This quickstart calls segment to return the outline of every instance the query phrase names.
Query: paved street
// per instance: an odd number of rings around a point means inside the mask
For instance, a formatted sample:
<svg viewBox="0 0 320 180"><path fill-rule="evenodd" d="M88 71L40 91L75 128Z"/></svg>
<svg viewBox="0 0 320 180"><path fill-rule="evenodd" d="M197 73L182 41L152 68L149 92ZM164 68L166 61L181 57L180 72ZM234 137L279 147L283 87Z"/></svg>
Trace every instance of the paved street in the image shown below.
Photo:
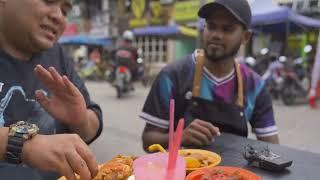
<svg viewBox="0 0 320 180"><path fill-rule="evenodd" d="M137 117L141 109L149 89L140 86L136 87L136 91L120 100L116 98L115 91L108 83L102 82L86 82L87 86L93 99L100 104L104 113L104 129L101 136L90 146L100 163L110 159L117 154L136 155L144 154L141 144L141 134L144 124L142 120ZM276 101L274 104L275 113L280 133L280 138L281 144L288 146L318 153L320 153L320 142L319 144L320 134L319 130L320 122L320 110L312 110L305 105L301 105L289 107L285 106L280 102Z"/></svg>

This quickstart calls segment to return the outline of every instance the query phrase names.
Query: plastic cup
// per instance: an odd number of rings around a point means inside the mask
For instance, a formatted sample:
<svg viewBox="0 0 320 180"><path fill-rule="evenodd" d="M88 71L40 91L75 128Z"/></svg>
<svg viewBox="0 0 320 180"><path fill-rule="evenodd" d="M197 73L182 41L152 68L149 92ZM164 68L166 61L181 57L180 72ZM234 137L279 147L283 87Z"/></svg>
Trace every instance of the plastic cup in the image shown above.
<svg viewBox="0 0 320 180"><path fill-rule="evenodd" d="M166 153L152 153L154 154L150 154L142 156L135 160L133 164L135 179L136 180L155 180L153 179L162 180L166 180L168 161L168 154ZM176 180L185 180L186 176L186 170L184 158L180 156L177 157L176 165L175 169L173 171L174 175L173 179Z"/></svg>

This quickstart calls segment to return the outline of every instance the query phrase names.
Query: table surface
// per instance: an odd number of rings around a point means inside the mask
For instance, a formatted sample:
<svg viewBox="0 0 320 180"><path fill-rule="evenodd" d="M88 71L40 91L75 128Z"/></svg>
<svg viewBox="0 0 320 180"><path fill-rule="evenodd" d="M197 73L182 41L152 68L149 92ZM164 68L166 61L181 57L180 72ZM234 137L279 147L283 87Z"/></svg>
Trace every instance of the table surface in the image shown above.
<svg viewBox="0 0 320 180"><path fill-rule="evenodd" d="M51 172L41 172L33 169L24 165L17 165L9 164L4 162L0 162L0 180L57 180L58 176L58 174Z"/></svg>
<svg viewBox="0 0 320 180"><path fill-rule="evenodd" d="M311 180L320 179L320 154L313 153L294 149L284 146L272 144L260 141L249 139L243 137L237 136L230 134L223 133L221 136L216 138L214 142L204 149L212 151L218 154L222 157L222 161L220 165L225 166L234 166L243 168L251 171L262 177L263 180L275 179L304 180ZM269 149L275 153L280 155L286 158L286 159L293 160L293 164L283 172L272 172L264 170L254 167L249 167L247 161L243 158L244 147L249 144L254 147L259 148L269 147Z"/></svg>
<svg viewBox="0 0 320 180"><path fill-rule="evenodd" d="M222 161L220 165L225 166L234 166L243 168L251 171L262 177L263 180L277 179L302 180L311 180L320 179L319 175L320 173L320 154L311 153L311 152L302 151L279 145L276 145L254 140L241 137L230 134L223 133L220 137L217 137L213 143L204 149L206 149L217 153L222 157ZM249 144L255 147L266 147L268 146L270 150L291 160L293 160L293 165L283 172L279 172L277 173L259 169L257 168L248 166L247 161L243 157L244 147ZM40 180L42 179L39 173L27 167L17 166L12 165L8 166L0 163L0 179L5 179L16 180L25 179ZM50 176L49 178L47 174L45 179L56 179L56 176Z"/></svg>

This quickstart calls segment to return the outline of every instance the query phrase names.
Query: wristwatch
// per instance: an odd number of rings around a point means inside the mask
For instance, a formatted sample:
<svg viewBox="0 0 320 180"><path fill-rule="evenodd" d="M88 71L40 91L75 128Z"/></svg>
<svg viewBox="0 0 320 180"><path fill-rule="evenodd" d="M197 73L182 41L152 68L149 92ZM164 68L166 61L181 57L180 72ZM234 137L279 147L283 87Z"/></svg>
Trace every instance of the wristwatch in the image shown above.
<svg viewBox="0 0 320 180"><path fill-rule="evenodd" d="M8 138L7 148L6 149L5 158L8 163L19 164L23 161L21 161L22 148L25 141L30 139L36 135L40 129L36 126L38 125L33 124L23 121L18 121L17 123L10 125L9 129Z"/></svg>

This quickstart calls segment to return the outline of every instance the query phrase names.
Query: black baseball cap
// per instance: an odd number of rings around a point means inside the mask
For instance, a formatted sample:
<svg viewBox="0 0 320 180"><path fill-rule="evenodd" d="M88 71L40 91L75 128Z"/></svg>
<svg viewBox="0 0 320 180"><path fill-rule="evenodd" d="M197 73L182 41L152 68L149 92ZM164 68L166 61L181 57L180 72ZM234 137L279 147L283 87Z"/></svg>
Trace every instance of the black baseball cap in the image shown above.
<svg viewBox="0 0 320 180"><path fill-rule="evenodd" d="M198 16L202 18L208 18L215 9L222 6L228 10L230 12L247 28L251 25L251 17L252 15L250 6L247 0L213 0L215 1L206 4L201 7L198 12Z"/></svg>

